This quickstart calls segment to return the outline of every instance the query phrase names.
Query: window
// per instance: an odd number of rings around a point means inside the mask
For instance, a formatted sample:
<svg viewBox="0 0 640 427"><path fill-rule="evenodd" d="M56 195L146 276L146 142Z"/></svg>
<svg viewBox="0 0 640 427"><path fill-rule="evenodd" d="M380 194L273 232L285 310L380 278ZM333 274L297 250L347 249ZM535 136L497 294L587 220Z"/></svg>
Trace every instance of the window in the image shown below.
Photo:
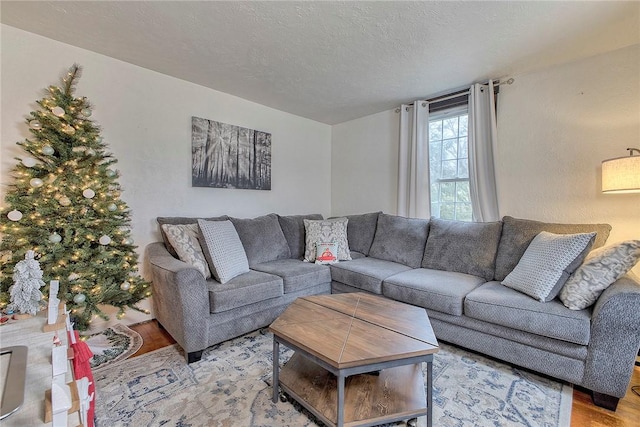
<svg viewBox="0 0 640 427"><path fill-rule="evenodd" d="M465 221L472 221L472 207L470 195L468 161L468 110L466 105L431 113L429 119L429 157L431 214L435 217L445 219Z"/></svg>

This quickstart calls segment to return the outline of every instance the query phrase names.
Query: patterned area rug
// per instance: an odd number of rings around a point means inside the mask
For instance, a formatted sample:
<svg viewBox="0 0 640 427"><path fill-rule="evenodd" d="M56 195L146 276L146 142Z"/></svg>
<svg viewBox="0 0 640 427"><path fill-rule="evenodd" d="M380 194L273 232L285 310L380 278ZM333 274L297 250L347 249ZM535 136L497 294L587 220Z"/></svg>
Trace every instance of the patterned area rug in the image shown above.
<svg viewBox="0 0 640 427"><path fill-rule="evenodd" d="M187 366L181 349L174 345L106 367L95 373L97 395L96 422L97 427L116 426L259 426L280 427L316 426L315 422L303 411L288 402L272 403L270 381L272 361L272 335L255 332L205 350L201 361ZM445 344L434 358L434 426L524 426L557 427L570 425L572 390L571 386L529 373ZM281 364L285 363L293 352L281 346Z"/></svg>
<svg viewBox="0 0 640 427"><path fill-rule="evenodd" d="M124 325L120 324L116 324L96 334L89 335L86 342L94 355L90 360L91 367L94 372L115 363L126 359L135 353L141 348L143 341L142 337L136 332Z"/></svg>

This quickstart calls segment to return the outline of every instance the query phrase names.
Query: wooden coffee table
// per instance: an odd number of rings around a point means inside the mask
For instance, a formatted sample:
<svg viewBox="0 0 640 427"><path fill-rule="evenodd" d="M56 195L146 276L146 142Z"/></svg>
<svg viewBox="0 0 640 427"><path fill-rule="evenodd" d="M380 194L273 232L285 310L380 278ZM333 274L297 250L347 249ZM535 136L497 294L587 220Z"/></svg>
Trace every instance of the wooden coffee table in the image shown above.
<svg viewBox="0 0 640 427"><path fill-rule="evenodd" d="M413 418L426 415L428 427L432 426L432 358L439 348L425 309L364 293L347 293L297 298L268 328L274 333L273 356L273 401L277 403L279 387L306 408L325 424L331 426L370 426ZM278 362L280 343L294 350L295 354L280 371ZM422 362L427 363L426 399L424 378L421 367Z"/></svg>

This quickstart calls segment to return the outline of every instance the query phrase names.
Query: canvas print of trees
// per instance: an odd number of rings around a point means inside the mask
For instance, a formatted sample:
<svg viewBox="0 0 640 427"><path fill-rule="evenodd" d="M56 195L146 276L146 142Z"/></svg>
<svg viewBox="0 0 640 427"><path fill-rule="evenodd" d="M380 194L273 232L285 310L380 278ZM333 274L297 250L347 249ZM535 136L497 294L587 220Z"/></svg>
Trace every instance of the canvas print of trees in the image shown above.
<svg viewBox="0 0 640 427"><path fill-rule="evenodd" d="M242 189L271 190L271 134L238 126L192 116L192 187L208 187Z"/></svg>

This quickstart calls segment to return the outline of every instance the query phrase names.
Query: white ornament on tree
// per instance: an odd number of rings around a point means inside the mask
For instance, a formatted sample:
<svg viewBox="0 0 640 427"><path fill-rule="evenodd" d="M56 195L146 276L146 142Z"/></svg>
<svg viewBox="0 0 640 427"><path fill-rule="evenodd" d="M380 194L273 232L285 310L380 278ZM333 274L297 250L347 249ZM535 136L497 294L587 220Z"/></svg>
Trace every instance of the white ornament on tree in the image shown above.
<svg viewBox="0 0 640 427"><path fill-rule="evenodd" d="M60 243L62 239L62 237L56 232L55 232L49 236L49 241L53 243Z"/></svg>
<svg viewBox="0 0 640 427"><path fill-rule="evenodd" d="M37 178L32 178L29 183L30 183L31 186L35 188L41 187L43 185L43 181L41 179Z"/></svg>
<svg viewBox="0 0 640 427"><path fill-rule="evenodd" d="M73 301L77 304L81 304L85 302L86 298L86 297L84 294L80 293L81 294L76 294L73 299Z"/></svg>
<svg viewBox="0 0 640 427"><path fill-rule="evenodd" d="M25 157L27 158L22 159L22 164L26 167L30 167L28 168L34 167L37 163L37 162L34 158L30 157Z"/></svg>
<svg viewBox="0 0 640 427"><path fill-rule="evenodd" d="M105 235L104 235L100 237L99 242L102 245L107 245L111 242L111 238L109 236Z"/></svg>
<svg viewBox="0 0 640 427"><path fill-rule="evenodd" d="M52 113L56 116L59 117L63 117L65 114L65 110L62 108L58 106L57 106L52 109Z"/></svg>
<svg viewBox="0 0 640 427"><path fill-rule="evenodd" d="M87 108L85 108L81 110L81 114L85 117L89 117L93 114L92 113L91 109Z"/></svg>
<svg viewBox="0 0 640 427"><path fill-rule="evenodd" d="M95 196L95 192L92 189L88 188L83 191L83 193L82 193L85 198L91 199Z"/></svg>
<svg viewBox="0 0 640 427"><path fill-rule="evenodd" d="M23 216L22 212L18 211L19 210L14 209L7 214L8 219L12 221L19 221Z"/></svg>
<svg viewBox="0 0 640 427"><path fill-rule="evenodd" d="M114 203L112 203L107 206L107 209L112 212L117 210L117 205Z"/></svg>
<svg viewBox="0 0 640 427"><path fill-rule="evenodd" d="M38 289L46 284L42 279L43 274L38 261L35 258L35 253L32 249L25 253L25 260L19 262L15 265L13 277L14 283L9 289L11 303L9 307L12 311L17 311L21 313L34 315L37 313L42 297L42 292Z"/></svg>
<svg viewBox="0 0 640 427"><path fill-rule="evenodd" d="M42 153L46 155L52 155L56 152L55 151L50 145L46 145L42 147Z"/></svg>
<svg viewBox="0 0 640 427"><path fill-rule="evenodd" d="M40 130L42 129L42 125L39 121L34 119L34 120L29 121L29 127L34 130Z"/></svg>

